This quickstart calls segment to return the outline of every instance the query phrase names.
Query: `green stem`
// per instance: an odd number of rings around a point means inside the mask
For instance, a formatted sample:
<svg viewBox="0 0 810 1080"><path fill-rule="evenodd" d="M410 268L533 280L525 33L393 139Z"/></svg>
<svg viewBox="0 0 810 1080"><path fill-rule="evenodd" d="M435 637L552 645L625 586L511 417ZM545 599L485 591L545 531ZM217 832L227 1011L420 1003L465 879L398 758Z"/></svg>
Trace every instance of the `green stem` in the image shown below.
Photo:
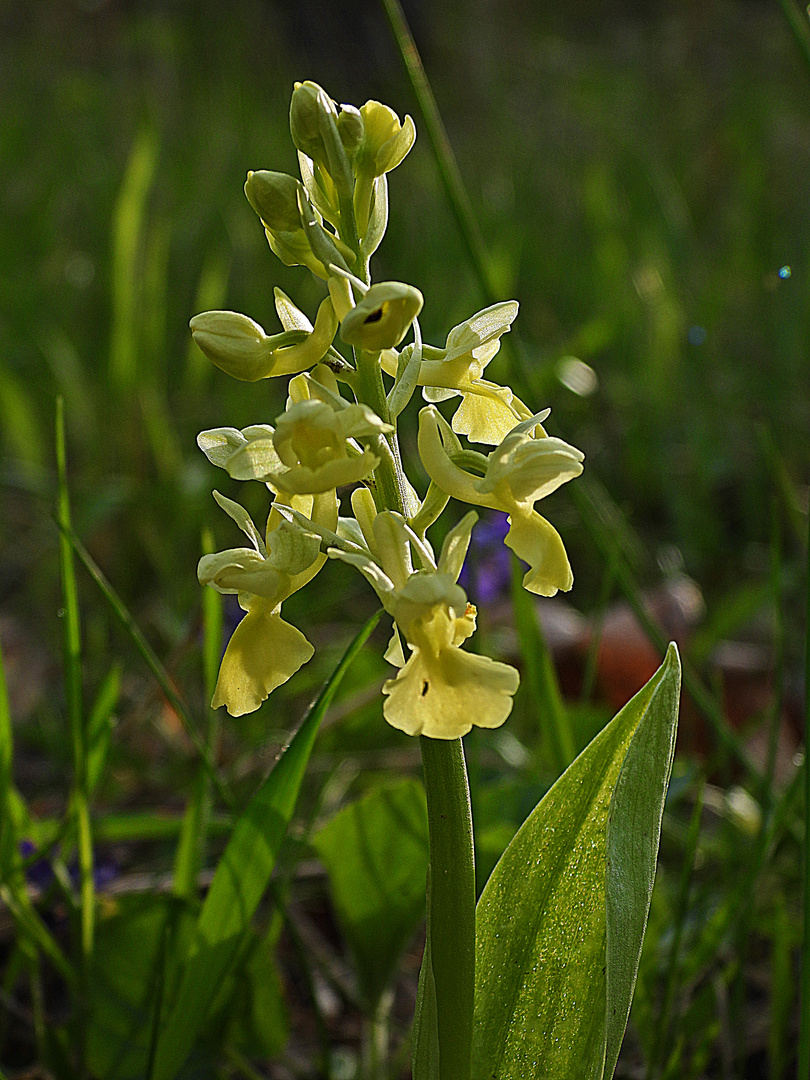
<svg viewBox="0 0 810 1080"><path fill-rule="evenodd" d="M375 496L379 510L388 509L406 513L403 474L396 431L384 437L390 453L382 453L380 464L373 474L378 489ZM371 353L357 349L356 354L357 378L356 395L358 401L367 405L386 423L390 421L390 417L378 353Z"/></svg>
<svg viewBox="0 0 810 1080"><path fill-rule="evenodd" d="M427 798L430 852L427 910L428 944L431 971L422 974L433 984L436 1006L439 1062L435 1080L469 1080L471 1073L471 1053L475 968L475 878L471 807L462 740L435 740L423 736L420 740Z"/></svg>
<svg viewBox="0 0 810 1080"><path fill-rule="evenodd" d="M803 916L803 941L801 962L800 1021L797 1080L810 1080L810 536L808 536L808 559L806 589L805 666L804 679L805 683L804 780L804 861Z"/></svg>
<svg viewBox="0 0 810 1080"><path fill-rule="evenodd" d="M80 918L81 991L78 1012L78 1036L76 1050L79 1076L84 1076L84 1052L88 981L94 938L95 897L93 874L93 843L88 792L87 743L82 697L81 635L78 592L72 548L65 532L72 528L68 486L64 406L63 398L59 397L56 404L56 453L58 484L58 498L57 515L60 528L60 561L64 607L64 644L66 705L73 749L74 775L71 808L74 819L79 870Z"/></svg>

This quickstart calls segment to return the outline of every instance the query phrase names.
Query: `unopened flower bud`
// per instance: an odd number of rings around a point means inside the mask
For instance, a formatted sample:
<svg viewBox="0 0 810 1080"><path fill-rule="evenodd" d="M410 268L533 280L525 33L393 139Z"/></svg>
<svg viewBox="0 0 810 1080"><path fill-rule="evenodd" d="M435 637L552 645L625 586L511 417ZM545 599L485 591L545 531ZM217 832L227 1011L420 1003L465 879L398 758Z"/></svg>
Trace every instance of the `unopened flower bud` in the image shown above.
<svg viewBox="0 0 810 1080"><path fill-rule="evenodd" d="M291 101L290 114L290 128L292 139L297 149L315 161L320 161L324 158L320 114L325 109L334 111L334 104L318 84L311 81L296 83Z"/></svg>
<svg viewBox="0 0 810 1080"><path fill-rule="evenodd" d="M301 185L299 181L290 175L266 170L248 172L244 190L250 204L268 228L276 232L293 232L301 228L297 194Z"/></svg>
<svg viewBox="0 0 810 1080"><path fill-rule="evenodd" d="M337 127L343 145L347 155L351 160L354 156L364 140L364 124L362 116L358 109L350 105L342 105L337 120Z"/></svg>
<svg viewBox="0 0 810 1080"><path fill-rule="evenodd" d="M398 282L384 282L372 286L363 298L344 318L341 324L341 337L346 343L373 352L395 347L401 342L423 305L423 297L420 291L412 286Z"/></svg>
<svg viewBox="0 0 810 1080"><path fill-rule="evenodd" d="M315 82L296 84L291 104L290 125L293 141L299 150L326 171L334 184L340 197L347 198L351 196L352 174L347 154L338 129L338 114L336 104Z"/></svg>
<svg viewBox="0 0 810 1080"><path fill-rule="evenodd" d="M229 311L208 311L195 316L189 321L193 339L205 355L220 369L242 380L254 381L267 375L273 364L273 342L265 333L261 326L245 315Z"/></svg>

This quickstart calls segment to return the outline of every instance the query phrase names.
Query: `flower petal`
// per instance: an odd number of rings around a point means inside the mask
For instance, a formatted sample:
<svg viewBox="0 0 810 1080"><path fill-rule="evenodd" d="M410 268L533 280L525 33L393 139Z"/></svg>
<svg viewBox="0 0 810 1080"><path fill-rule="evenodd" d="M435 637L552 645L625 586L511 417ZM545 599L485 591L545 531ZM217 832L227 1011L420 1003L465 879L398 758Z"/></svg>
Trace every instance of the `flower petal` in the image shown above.
<svg viewBox="0 0 810 1080"><path fill-rule="evenodd" d="M224 655L211 707L216 708L225 705L231 716L238 716L255 711L274 689L288 680L314 653L314 648L299 630L282 619L278 610L260 602L251 604L251 608L235 629Z"/></svg>
<svg viewBox="0 0 810 1080"><path fill-rule="evenodd" d="M581 474L583 470L584 455L576 448L555 437L546 437L534 439L527 435L513 434L491 453L485 478L479 482L478 487L484 493L495 492L504 485L516 502L531 505L555 491L558 487Z"/></svg>
<svg viewBox="0 0 810 1080"><path fill-rule="evenodd" d="M502 387L503 393L490 392L485 395L473 392L464 393L462 402L452 418L452 429L458 434L462 434L472 441L492 445L498 445L515 426L518 418L510 403L511 392Z"/></svg>
<svg viewBox="0 0 810 1080"><path fill-rule="evenodd" d="M513 512L509 519L510 527L505 542L519 557L529 564L530 569L523 578L523 585L530 592L544 596L554 596L558 590L569 591L573 583L573 575L561 537L550 523L535 511L527 513Z"/></svg>
<svg viewBox="0 0 810 1080"><path fill-rule="evenodd" d="M432 659L416 649L396 677L383 685L385 718L392 726L411 735L422 735L439 739L454 739L465 735L473 725L495 728L505 721L512 709L512 697L519 686L519 674L513 667L486 657L451 648L442 651L438 658Z"/></svg>

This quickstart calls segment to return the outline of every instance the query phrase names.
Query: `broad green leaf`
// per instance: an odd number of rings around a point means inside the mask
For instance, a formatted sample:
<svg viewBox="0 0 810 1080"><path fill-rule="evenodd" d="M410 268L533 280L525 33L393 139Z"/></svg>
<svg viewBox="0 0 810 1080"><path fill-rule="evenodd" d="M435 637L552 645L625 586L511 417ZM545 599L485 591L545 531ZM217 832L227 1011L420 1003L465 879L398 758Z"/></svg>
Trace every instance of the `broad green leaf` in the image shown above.
<svg viewBox="0 0 810 1080"><path fill-rule="evenodd" d="M673 760L680 693L680 671L674 646L670 646L661 677L649 706L640 718L623 761L611 800L607 826L606 891L606 989L607 997L605 1078L613 1076L630 1010L655 876L663 809Z"/></svg>
<svg viewBox="0 0 810 1080"><path fill-rule="evenodd" d="M159 1037L150 1080L171 1080L176 1076L202 1030L210 1007L237 954L258 905L266 889L296 803L305 769L323 716L349 663L362 647L379 619L379 611L366 623L347 650L295 736L238 821L220 861L201 912L182 973L180 984Z"/></svg>
<svg viewBox="0 0 810 1080"><path fill-rule="evenodd" d="M337 917L355 961L360 988L366 1001L372 1010L394 975L400 956L425 913L425 887L428 859L428 836L425 795L422 786L413 780L406 781L375 791L341 810L313 839L313 845L327 868Z"/></svg>
<svg viewBox="0 0 810 1080"><path fill-rule="evenodd" d="M249 1056L268 1060L273 1058L283 1050L288 1038L289 1021L282 983L276 960L277 941L284 921L277 911L264 934L255 936L245 957L234 974L224 985L225 1011L227 1015L227 1026L222 1035L222 1042Z"/></svg>
<svg viewBox="0 0 810 1080"><path fill-rule="evenodd" d="M171 947L171 935L188 935L193 927L193 921L177 900L168 896L148 895L137 897L125 897L115 902L115 909L108 917L99 919L91 971L87 1047L88 1065L92 1075L108 1080L141 1080L146 1074L167 949Z"/></svg>
<svg viewBox="0 0 810 1080"><path fill-rule="evenodd" d="M476 1019L473 1056L473 1080L528 1080L532 1078L595 1080L611 1077L627 1018L647 914L658 847L663 800L670 772L677 719L680 671L677 649L671 645L661 669L590 744L551 789L523 825L497 865L478 903L477 921Z"/></svg>

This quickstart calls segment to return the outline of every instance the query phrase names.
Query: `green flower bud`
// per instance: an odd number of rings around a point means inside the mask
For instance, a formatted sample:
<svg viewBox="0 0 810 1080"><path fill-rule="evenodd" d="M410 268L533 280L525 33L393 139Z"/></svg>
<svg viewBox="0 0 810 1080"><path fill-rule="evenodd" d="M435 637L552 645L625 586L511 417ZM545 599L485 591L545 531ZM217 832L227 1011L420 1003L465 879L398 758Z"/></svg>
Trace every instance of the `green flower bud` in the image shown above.
<svg viewBox="0 0 810 1080"><path fill-rule="evenodd" d="M415 287L399 282L384 282L372 286L360 302L346 315L341 324L341 338L348 344L376 353L394 347L400 343L423 305L423 296Z"/></svg>
<svg viewBox="0 0 810 1080"><path fill-rule="evenodd" d="M338 132L347 155L351 160L354 156L364 140L364 124L362 116L358 109L350 105L342 105L337 120Z"/></svg>
<svg viewBox="0 0 810 1080"><path fill-rule="evenodd" d="M334 103L317 83L309 81L295 84L290 110L290 128L292 139L297 149L319 163L324 160L324 149L321 131L321 113L325 111L336 114L336 109Z"/></svg>
<svg viewBox="0 0 810 1080"><path fill-rule="evenodd" d="M274 342L267 336L261 326L245 315L230 311L208 311L195 316L189 321L193 339L204 354L220 369L241 379L251 381L263 377L272 366Z"/></svg>
<svg viewBox="0 0 810 1080"><path fill-rule="evenodd" d="M311 367L323 358L330 346L337 328L337 321L331 301L328 297L321 303L314 327L309 331L303 328L286 330L280 334L268 336L260 325L244 315L230 311L210 311L199 314L189 322L194 342L215 365L228 374L243 381L255 381L274 375L288 375Z"/></svg>
<svg viewBox="0 0 810 1080"><path fill-rule="evenodd" d="M244 190L249 203L268 228L276 232L294 232L301 228L297 194L301 184L297 179L286 174L265 170L248 172Z"/></svg>

